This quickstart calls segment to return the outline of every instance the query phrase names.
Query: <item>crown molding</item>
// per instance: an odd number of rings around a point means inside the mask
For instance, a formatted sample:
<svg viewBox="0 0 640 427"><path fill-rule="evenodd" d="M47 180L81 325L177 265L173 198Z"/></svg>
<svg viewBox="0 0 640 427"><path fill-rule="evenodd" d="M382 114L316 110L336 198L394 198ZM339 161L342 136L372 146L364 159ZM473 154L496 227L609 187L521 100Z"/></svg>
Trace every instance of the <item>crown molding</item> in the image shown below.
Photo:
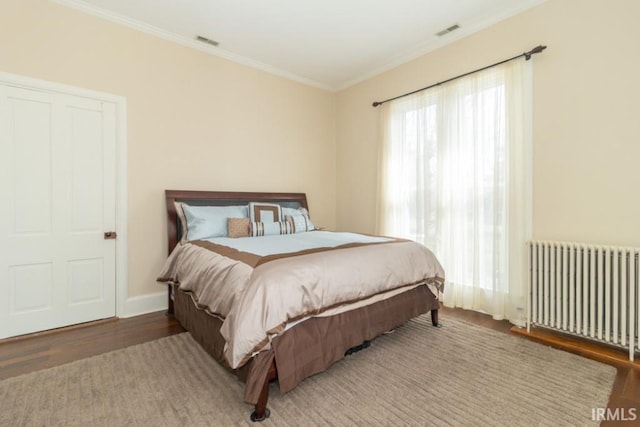
<svg viewBox="0 0 640 427"><path fill-rule="evenodd" d="M153 36L190 48L240 64L280 77L310 86L324 90L333 92L337 89L327 85L263 63L225 50L217 47L207 45L194 39L179 35L145 23L126 17L84 2L80 0L49 0L50 2L74 9Z"/></svg>
<svg viewBox="0 0 640 427"><path fill-rule="evenodd" d="M126 17L93 5L88 4L81 0L48 0L51 2L77 10L156 37L246 66L280 77L320 89L332 92L339 92L418 58L497 23L543 3L549 0L534 0L519 7L483 20L469 26L462 22L460 29L443 37L423 43L364 74L337 85L330 85L319 82L228 51L218 47L210 46L185 36L179 35L145 23Z"/></svg>

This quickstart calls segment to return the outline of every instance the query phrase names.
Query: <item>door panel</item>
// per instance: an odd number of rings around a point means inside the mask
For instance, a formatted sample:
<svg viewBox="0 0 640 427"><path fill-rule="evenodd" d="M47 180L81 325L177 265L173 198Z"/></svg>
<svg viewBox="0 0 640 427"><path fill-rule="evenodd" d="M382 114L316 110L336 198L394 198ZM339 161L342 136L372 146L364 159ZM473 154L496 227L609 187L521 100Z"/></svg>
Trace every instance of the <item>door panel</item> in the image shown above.
<svg viewBox="0 0 640 427"><path fill-rule="evenodd" d="M71 148L72 152L71 163L72 178L71 183L71 217L70 232L75 233L102 233L103 222L102 214L103 208L102 191L94 191L103 187L102 160L103 155L102 120L102 112L81 109L69 106L69 112L71 128Z"/></svg>
<svg viewBox="0 0 640 427"><path fill-rule="evenodd" d="M51 143L53 104L50 96L31 91L21 91L17 94L14 89L12 94L20 96L9 98L7 117L9 124L8 156L14 160L9 166L13 186L9 190L22 197L12 197L11 222L11 235L18 236L48 235L51 231Z"/></svg>
<svg viewBox="0 0 640 427"><path fill-rule="evenodd" d="M48 310L52 308L53 283L52 276L52 263L34 263L26 265L15 265L9 267L9 298L10 304L9 309L9 313L14 315L28 312Z"/></svg>
<svg viewBox="0 0 640 427"><path fill-rule="evenodd" d="M68 299L70 305L92 303L101 301L104 297L103 262L103 258L76 260L67 262L68 268Z"/></svg>

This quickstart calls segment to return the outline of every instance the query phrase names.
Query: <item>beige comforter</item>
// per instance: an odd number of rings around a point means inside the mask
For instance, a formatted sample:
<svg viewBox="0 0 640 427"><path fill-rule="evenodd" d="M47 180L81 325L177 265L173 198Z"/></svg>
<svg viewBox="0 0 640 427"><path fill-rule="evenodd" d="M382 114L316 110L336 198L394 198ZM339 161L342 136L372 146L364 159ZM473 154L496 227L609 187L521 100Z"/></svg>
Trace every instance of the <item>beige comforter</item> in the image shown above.
<svg viewBox="0 0 640 427"><path fill-rule="evenodd" d="M166 262L158 281L177 283L182 290L189 291L198 306L224 319L221 333L226 341L225 356L228 363L233 369L242 366L257 352L268 348L271 339L293 322L350 304L388 293L393 290L424 283L438 296L444 282L444 272L436 257L425 247L412 241L393 240L383 243L360 243L267 256L259 256L203 241L189 243L177 246Z"/></svg>

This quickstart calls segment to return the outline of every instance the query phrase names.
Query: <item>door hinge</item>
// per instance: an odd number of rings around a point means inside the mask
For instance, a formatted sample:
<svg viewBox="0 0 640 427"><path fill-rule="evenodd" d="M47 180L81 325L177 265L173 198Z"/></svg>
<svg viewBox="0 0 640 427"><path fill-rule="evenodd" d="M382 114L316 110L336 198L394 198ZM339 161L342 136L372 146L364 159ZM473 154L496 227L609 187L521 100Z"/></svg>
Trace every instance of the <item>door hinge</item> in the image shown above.
<svg viewBox="0 0 640 427"><path fill-rule="evenodd" d="M116 239L117 237L117 232L113 231L108 231L110 232L104 232L104 239Z"/></svg>

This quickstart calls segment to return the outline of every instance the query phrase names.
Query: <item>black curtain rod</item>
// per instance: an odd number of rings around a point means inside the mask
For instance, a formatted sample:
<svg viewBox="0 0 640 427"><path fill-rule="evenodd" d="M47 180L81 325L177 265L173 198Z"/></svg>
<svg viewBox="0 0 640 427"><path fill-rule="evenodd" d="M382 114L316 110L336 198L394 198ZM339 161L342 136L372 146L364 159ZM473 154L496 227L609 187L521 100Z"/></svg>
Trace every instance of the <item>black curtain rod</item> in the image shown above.
<svg viewBox="0 0 640 427"><path fill-rule="evenodd" d="M540 45L527 52L523 53L508 59L483 67L445 80L420 89L391 98L387 99L383 101L379 101L373 102L372 106L376 107L390 101L394 100L414 94L418 92L432 88L457 79L482 71L489 68L494 67L513 60L524 56L526 60L529 60L533 54L536 54L541 52L548 47Z"/></svg>

